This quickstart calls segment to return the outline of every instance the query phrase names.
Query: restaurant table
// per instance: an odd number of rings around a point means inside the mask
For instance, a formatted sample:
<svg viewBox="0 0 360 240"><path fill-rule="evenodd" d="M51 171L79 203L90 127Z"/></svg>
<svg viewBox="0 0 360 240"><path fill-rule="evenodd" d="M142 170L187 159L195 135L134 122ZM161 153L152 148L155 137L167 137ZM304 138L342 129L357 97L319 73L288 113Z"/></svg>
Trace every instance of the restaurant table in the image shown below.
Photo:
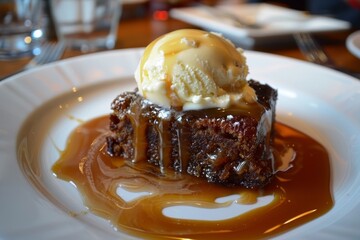
<svg viewBox="0 0 360 240"><path fill-rule="evenodd" d="M86 215L88 211L84 211L85 208L74 207L75 210L73 210L73 206L72 205L68 205L72 211L70 211L66 212L72 216L77 217L80 221L66 221L69 219L64 218L66 220L58 220L63 218L55 219L51 219L48 221L44 221L44 216L47 216L48 213L43 212L40 208L40 207L49 205L49 208L43 208L46 210L51 209L48 211L52 213L49 215L53 214L51 210L55 207L54 213L55 211L54 216L62 215L61 213L61 209L56 207L55 205L51 206L52 204L51 202L47 202L42 193L39 189L35 189L38 187L34 187L33 189L29 189L30 192L34 192L35 194L39 193L43 197L36 199L34 199L29 202L34 202L39 203L39 204L35 206L39 206L39 209L35 209L33 210L35 211L21 211L24 209L29 207L27 205L21 206L20 205L19 212L22 214L9 217L4 215L3 217L7 222L8 218L13 221L15 224L14 230L9 230L14 232L12 233L19 237L22 234L34 234L29 236L45 236L46 239L46 236L51 237L48 235L40 235L43 234L38 232L42 232L42 226L47 227L49 227L50 231L44 231L45 233L58 234L58 236L72 236L69 234L75 233L80 229L79 231L82 233L86 233L89 235L84 235L85 236L94 236L94 240L96 238L101 238L102 234L102 233L106 231L106 227L102 226L102 225L98 227L97 228L96 223L99 222L100 223L97 218L83 218L83 216L90 216L88 215L90 214ZM344 181L337 182L338 188L345 187L346 187L344 191L338 191L342 193L338 195L340 196L340 204L343 199L346 199L345 203L350 202L354 200L354 196L358 196L358 193L354 190L356 190L354 186L347 183L349 182L357 179L356 172L357 171L352 171L355 169L349 169L353 166L357 167L359 165L354 163L354 160L351 162L344 164L345 163L343 162L348 160L340 158L345 155L349 158L349 156L355 156L356 153L358 153L357 146L355 145L359 143L359 138L355 136L351 135L347 142L341 142L342 139L344 139L349 135L345 135L353 129L357 130L356 131L355 134L358 130L358 123L354 123L355 120L358 119L359 115L354 114L350 120L347 118L339 118L341 122L341 124L339 128L338 125L329 125L329 123L332 123L337 121L337 117L336 119L332 119L332 121L327 122L321 130L317 130L312 134L316 135L316 139L320 138L321 137L327 145L326 146L334 147L333 146L336 140L332 140L335 139L341 139L337 140L341 148L333 148L335 149L331 152L336 155L335 157L335 161L333 162L336 162L335 166L340 166L342 167L337 170L341 172L335 172L342 176L340 177L342 178L339 179ZM144 47L148 45L151 41L160 36L166 33L170 32L174 30L188 28L198 28L187 23L174 19L168 18L170 19L164 20L158 20L154 19L151 15L145 15L147 16L130 18L121 19L120 22L118 31L118 35L117 42L115 48L115 50ZM360 67L360 59L357 58L350 53L347 49L345 44L346 38L355 30L348 30L339 32L326 33L316 34L315 36L317 40L319 40L320 43L323 47L333 59L335 63L339 66L347 68L349 70L355 71L359 71L360 70L359 65ZM291 38L291 36L290 35L289 40L286 44L277 44L265 46L254 47L253 49L248 49L254 51L259 51L278 55L292 58L306 61L305 57L302 54L298 48L295 43ZM68 78L65 85L53 85L53 84L46 86L48 87L43 89L47 90L45 89L53 87L56 89L50 91L48 95L47 93L45 94L40 93L42 92L32 90L29 95L25 94L23 99L21 99L21 102L25 102L20 105L20 103L16 101L13 102L17 103L13 105L17 106L21 106L23 110L26 106L34 107L38 107L42 110L38 112L36 113L45 113L45 112L48 108L43 107L42 105L41 109L39 106L39 100L46 98L44 97L34 99L34 101L29 101L31 102L27 103L24 101L33 100L29 98L39 92L39 95L48 96L46 97L50 96L49 94L54 93L57 92L57 88L59 87L59 92L60 92L65 89L69 86L69 83L81 83L81 81L76 81L68 80ZM324 100L328 100L324 98L317 98L319 99L320 107L317 107L317 102L304 105L306 107L310 105L312 109L309 110L309 113L306 113L306 117L315 121L327 118L327 117L332 118L333 117L335 113L342 112L341 110L335 112L334 109L336 108L331 108L327 105L322 104L321 101ZM330 234L334 233L335 235L333 236L340 236L340 234L345 234L346 232L346 236L358 236L359 234L358 230L356 230L356 221L352 221L357 218L353 216L355 215L354 214L350 215L352 216L351 218L347 218L344 224L340 225L340 227L336 228L332 231L325 233L324 231L315 236L330 236ZM24 59L12 60L0 60L0 77L6 74L17 71L19 69L23 66L29 61L30 61L30 58L22 58ZM39 210L39 218L43 220L41 220L45 225L41 225L38 221L35 221L35 224L34 224L20 228L20 233L17 229L19 224L17 224L25 221L21 221L16 217L25 215L25 217L24 219L28 219L30 217L25 214L28 213L38 213L38 210ZM80 51L70 49L66 49L62 57L62 59L68 59L79 56L85 56L88 54L93 54L91 53L84 53ZM4 95L7 96L21 96L20 94L26 93L27 89L21 89L21 91L16 91L15 87L19 85L15 84L8 84L6 88L3 89L5 90L9 90L10 95ZM350 101L359 102L355 100L358 96L358 90L355 89L351 96L349 96L349 98L338 95L337 96L337 103L341 103L346 100L349 99ZM71 121L69 122L76 122L76 124L79 120L79 118L75 117L72 114L68 115L66 114L71 112L63 112L62 109L62 105L59 105L60 108L57 110L61 110L59 114L64 114L60 116L69 116L65 118L69 118ZM53 193L51 189L50 191L49 189L50 195L53 199L55 195L56 196L60 194L67 194L67 192L59 191L63 189L63 188L59 189L55 189ZM303 125L307 127L307 131L311 131L316 127L314 126L319 126L324 123L320 121L315 124L311 125L312 124L305 124ZM332 135L328 134L323 134L325 135L321 136L322 131L326 131L330 129L332 128L330 127L336 128L336 130ZM47 115L45 114L39 119L43 119L43 120L39 122L42 123L47 119L52 119L55 115L49 114L51 115ZM56 151L59 151L59 147L53 140L50 134L48 139L51 139L48 143L53 145L56 149ZM14 186L19 186L15 184L9 184L11 193L20 191L22 188L19 191L18 189L13 187ZM61 73L65 75L59 75L58 73L58 76L72 76L71 74L75 69L71 68L69 72L63 72ZM44 188L46 193L47 193L48 189L45 188L48 186L59 186L57 185L51 185L54 183L50 183L50 185L46 184L42 185L44 183L40 183L40 187ZM332 223L328 223L320 222L324 225L324 229L327 225L327 229L334 226L329 224L334 223L338 223L334 221L333 222L329 221ZM2 128L1 130L3 130L2 135L0 133L0 136L6 136L6 137L10 136L6 129ZM340 134L339 131L341 131L345 123L350 123L348 124L352 126L346 127L345 132ZM1 139L3 143L8 142L10 142L5 145L0 146L10 146L13 142L12 140L8 141L7 137L6 140ZM65 231L63 231L60 225L59 229L56 225L58 223L65 224ZM355 204L358 204L355 208L354 206L354 213L359 212L359 206L358 202L355 201ZM11 105L14 99L9 99L9 103L7 102L3 102L2 106L9 104ZM80 222L80 225L73 225L75 226L79 226L81 227L77 229L73 228L72 224L77 222ZM311 118L309 114L316 112L314 111L318 111L318 115L317 115L313 118ZM19 143L19 138L20 140L22 139L18 137L22 135L18 135L14 136L14 143L16 139L18 142L16 143ZM12 199L8 197L3 199L7 200L4 202L6 203L11 203ZM347 107L347 108L343 110L349 114L351 114L347 111L354 109L350 107ZM26 180L24 176L20 175L21 174L19 171L19 176L17 177L20 177L22 181ZM305 214L299 215L297 215L301 217L304 216L310 212L312 213L314 211L312 210L308 212L305 212ZM296 103L298 107L301 103L302 99L298 99ZM5 159L6 160L5 164L7 167L9 161L7 160L17 160L15 159L6 159L6 156ZM32 182L23 182L28 186L32 186ZM9 125L13 126L7 122L1 126L6 127ZM64 199L68 199L74 195L70 194L74 192L72 192ZM56 200L56 202L58 202L63 205L63 199L60 200ZM4 80L2 83L0 80L0 85L4 86L7 84L1 85L7 81L8 80ZM23 78L18 80L23 80L19 83L24 83L26 79ZM10 109L13 111L18 111L18 109L8 108L5 110ZM13 166L17 169L19 168L18 163L17 163ZM56 229L50 224L47 223L55 223L56 228ZM331 140L327 139L323 139L325 138L329 135L332 139ZM295 217L284 223L286 223L290 222L294 219L296 219L297 218ZM94 232L87 229L88 228L95 228ZM300 112L304 111L304 112L308 109L301 108ZM19 133L15 130L11 130L8 132L12 133L12 131L16 132L17 135ZM12 118L0 118L6 120L11 119L9 120L10 122ZM335 213L341 213L342 209L341 208ZM349 154L345 152L348 151L353 151L353 153ZM33 116L29 119L34 120L35 120L35 118L32 117L36 115L30 115ZM106 89L110 89L107 87L112 87L112 85L107 85ZM58 100L52 102L52 104L58 103ZM346 209L346 213L349 212L350 207ZM306 235L310 238L312 232L310 231L309 235ZM320 109L321 107L321 106L325 106L324 110ZM328 110L329 108L330 110L329 114L327 114L326 110ZM54 135L55 134L62 131L54 131ZM5 206L4 204L2 209L6 209L6 204ZM27 118L26 123L28 124L30 123ZM31 226L35 226L37 228L32 229ZM101 63L101 59L102 58L98 59L99 63ZM18 116L18 115L11 114L10 116ZM324 115L319 118L316 118L322 114ZM349 142L350 143L351 141L351 145L345 145ZM293 120L291 121L298 121L294 118L292 118ZM15 119L16 121L14 122L19 122L19 119ZM55 124L55 122L51 122L50 125ZM14 209L18 208L18 205L13 205L17 208L14 208ZM38 217L37 215L34 215L34 219ZM4 113L0 113L1 116L4 116ZM36 81L38 79L28 79L30 80L34 80ZM31 84L25 84L25 86L29 86ZM304 99L314 99L308 97ZM5 113L10 113L10 111L5 111ZM14 153L15 155L15 150L19 150L14 148ZM40 174L39 176L43 173L41 172L36 174ZM61 132L61 137L64 137L62 133ZM93 93L92 89L89 93ZM26 114L30 114L28 110ZM291 115L287 118L291 119ZM338 152L337 149L339 149L342 150ZM67 207L65 203L65 205L64 204L66 210ZM37 86L37 90L39 89L38 84ZM45 127L50 129L50 127L49 126ZM19 116L25 116L24 114L23 114ZM42 150L40 147L38 151ZM54 106L52 105L45 105L48 106ZM22 196L20 195L13 195L16 196ZM314 222L319 220L315 219ZM306 76L305 72L303 76ZM325 75L323 74L322 76L326 76L326 73ZM329 74L330 77L333 74ZM11 83L11 79L10 81L7 83ZM330 83L335 81L329 81ZM65 108L68 108L65 104ZM48 133L44 133L44 137L46 134ZM4 176L9 176L9 174L8 174ZM99 233L97 229L101 229L99 231ZM114 236L112 234L108 236ZM344 89L349 89L347 88L341 88ZM78 109L76 108L70 108L73 109ZM59 124L63 127L64 125ZM345 177L346 174L350 174L348 175ZM293 226L292 223L289 225ZM339 78L340 80L344 78ZM348 83L352 81L347 81ZM338 155L341 153L343 155ZM30 230L28 229L32 230L34 231L28 231ZM5 169L0 169L1 170L5 171L3 170ZM67 233L66 230L67 230L69 231ZM40 81L40 83L42 82L44 81ZM323 88L319 88L317 89L321 89ZM88 115L86 116L90 116L92 115ZM37 117L36 120L39 120L38 119ZM25 125L23 126L27 126L29 125ZM24 129L23 127L20 129ZM30 147L30 151L32 150ZM9 155L7 156L11 156L13 155ZM24 214L21 212L25 212ZM330 218L326 218L324 219L328 219ZM320 225L316 225L314 226L318 226ZM82 235L78 235L78 236L82 236ZM103 236L107 236L109 235L105 235ZM292 115L292 112L288 112L291 113ZM77 220L76 218L73 219ZM63 100L63 98L60 99ZM85 109L87 109L86 106ZM48 161L47 164L49 164ZM326 81L321 81L324 82ZM325 88L328 89L330 88ZM102 96L104 95L99 95ZM38 110L37 108L36 111ZM34 125L37 126L39 125ZM73 125L68 125L71 126ZM32 129L34 128L29 128ZM81 211L78 210L80 209ZM334 215L329 215L332 216ZM354 229L355 226L355 231ZM307 229L306 227L305 230ZM271 230L273 229L268 229ZM53 231L56 230L58 231Z"/></svg>
<svg viewBox="0 0 360 240"><path fill-rule="evenodd" d="M177 29L186 28L198 28L188 24L171 18L165 21L161 21L155 20L150 17L146 17L147 18L132 19L121 22L119 26L119 40L116 46L118 48L123 48L144 47L157 37L163 34ZM348 30L346 31L328 33L316 34L315 37L324 49L339 67L343 67L349 70L360 72L360 60L351 54L347 49L345 43L346 39L354 30ZM255 47L251 50L264 52L286 56L307 61L290 36L287 43L283 43L271 45ZM72 53L68 52L66 56L71 56Z"/></svg>
<svg viewBox="0 0 360 240"><path fill-rule="evenodd" d="M177 29L190 28L199 28L189 24L169 17L167 20L155 20L149 13L142 17L138 17L122 19L120 21L117 41L115 49L120 49L145 47L153 40L159 36ZM338 66L353 71L360 72L360 60L351 54L347 49L345 43L346 39L354 30L350 29L345 31L338 32L315 34L316 38L324 49ZM265 46L256 46L250 50L265 52L285 56L307 61L289 35L289 40L285 45L284 43ZM27 58L22 59L12 60L0 60L0 77L16 71L26 64L31 59ZM66 49L62 57L62 59L83 55L88 53L83 53L79 51L70 49Z"/></svg>

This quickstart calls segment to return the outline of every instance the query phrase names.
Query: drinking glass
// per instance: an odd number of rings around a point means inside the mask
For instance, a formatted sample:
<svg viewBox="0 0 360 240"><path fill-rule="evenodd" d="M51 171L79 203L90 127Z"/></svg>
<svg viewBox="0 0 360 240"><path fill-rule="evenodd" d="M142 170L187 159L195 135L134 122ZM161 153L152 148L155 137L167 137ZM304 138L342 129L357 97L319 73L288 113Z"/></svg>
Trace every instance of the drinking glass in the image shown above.
<svg viewBox="0 0 360 240"><path fill-rule="evenodd" d="M51 7L53 19L55 25L57 36L60 40L65 42L68 47L81 50L83 52L89 52L106 49L111 49L115 47L118 24L121 12L121 1L119 0L51 0Z"/></svg>
<svg viewBox="0 0 360 240"><path fill-rule="evenodd" d="M0 0L0 59L13 59L25 56L36 55L40 50L40 46L46 35L44 29L44 19L43 4L42 0Z"/></svg>

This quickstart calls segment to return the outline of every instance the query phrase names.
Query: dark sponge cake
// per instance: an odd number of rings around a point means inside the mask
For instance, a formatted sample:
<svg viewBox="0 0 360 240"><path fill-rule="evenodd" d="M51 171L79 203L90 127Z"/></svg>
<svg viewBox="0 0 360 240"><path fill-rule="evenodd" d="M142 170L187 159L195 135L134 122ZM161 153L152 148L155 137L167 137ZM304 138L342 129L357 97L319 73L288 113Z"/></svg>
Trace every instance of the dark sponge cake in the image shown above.
<svg viewBox="0 0 360 240"><path fill-rule="evenodd" d="M272 152L273 128L275 117L275 106L278 92L269 86L250 79L249 84L256 92L259 101L251 104L244 104L240 107L231 107L227 109L216 108L199 110L181 111L174 109L166 109L145 99L136 92L127 92L120 95L114 100L111 107L113 112L110 116L110 126L111 134L107 139L107 150L110 155L120 157L133 162L146 161L158 167L161 173L173 172L186 173L198 177L205 177L208 181L233 186L243 186L247 188L255 188L262 187L269 183L273 175L273 156Z"/></svg>

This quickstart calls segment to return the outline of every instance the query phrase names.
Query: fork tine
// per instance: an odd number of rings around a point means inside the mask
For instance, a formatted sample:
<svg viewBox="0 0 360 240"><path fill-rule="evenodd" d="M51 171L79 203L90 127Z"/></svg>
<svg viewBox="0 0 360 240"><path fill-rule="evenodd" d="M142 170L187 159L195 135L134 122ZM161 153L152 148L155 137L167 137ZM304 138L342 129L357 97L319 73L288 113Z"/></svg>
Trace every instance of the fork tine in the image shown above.
<svg viewBox="0 0 360 240"><path fill-rule="evenodd" d="M58 59L63 52L64 48L64 44L61 42L57 43L49 43L44 49L44 50L43 54L41 54L43 57L39 59L36 60L37 64L43 64L52 62Z"/></svg>
<svg viewBox="0 0 360 240"><path fill-rule="evenodd" d="M329 66L333 66L334 64L331 60L319 45L313 38L310 34L306 33L295 33L293 36L302 53L304 54L309 61L320 64Z"/></svg>
<svg viewBox="0 0 360 240"><path fill-rule="evenodd" d="M19 70L11 74L4 76L0 77L0 81L9 77L13 75L24 71L34 67L38 65L41 65L52 62L60 58L62 55L65 49L65 44L61 41L57 43L46 43L42 46L41 51L41 53L33 58L26 66Z"/></svg>
<svg viewBox="0 0 360 240"><path fill-rule="evenodd" d="M41 65L47 62L47 59L48 57L51 53L53 46L52 48L52 43L47 43L43 45L41 49L41 53L38 55L33 59L35 64L40 65Z"/></svg>
<svg viewBox="0 0 360 240"><path fill-rule="evenodd" d="M60 41L59 43L58 41L56 48L55 46L54 54L52 56L51 62L56 60L60 58L62 55L65 49L65 45L64 42Z"/></svg>
<svg viewBox="0 0 360 240"><path fill-rule="evenodd" d="M41 65L52 62L60 58L65 48L65 46L63 42L60 42L56 43L46 43L42 46L41 53L29 62L25 68L26 69L39 65Z"/></svg>
<svg viewBox="0 0 360 240"><path fill-rule="evenodd" d="M310 34L306 33L294 33L293 36L300 50L310 62L316 63L343 72L356 78L360 78L360 77L359 73L355 72L339 67L337 67L335 63L331 60L319 45L313 38Z"/></svg>

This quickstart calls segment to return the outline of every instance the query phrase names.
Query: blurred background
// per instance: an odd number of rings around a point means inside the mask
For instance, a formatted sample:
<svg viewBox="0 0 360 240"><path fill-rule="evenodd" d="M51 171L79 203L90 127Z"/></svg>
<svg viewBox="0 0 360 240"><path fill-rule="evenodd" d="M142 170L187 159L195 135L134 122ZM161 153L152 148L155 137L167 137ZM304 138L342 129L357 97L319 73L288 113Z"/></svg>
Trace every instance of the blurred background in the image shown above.
<svg viewBox="0 0 360 240"><path fill-rule="evenodd" d="M116 49L144 47L158 36L177 29L186 28L198 28L221 33L241 48L272 53L311 61L301 50L294 36L297 32L309 34L333 59L335 65L353 71L359 71L360 64L357 55L357 41L349 41L349 36L356 33L360 27L360 0L307 0L299 1L295 0L279 1L241 0L113 0L109 1L91 0L0 0L0 18L1 22L0 39L0 77L4 78L9 75L24 70L32 59L39 55L47 53L47 49L55 49L55 45L47 47L45 43L56 43L56 47L63 45L54 59L45 62L53 61L95 52ZM15 24L25 25L27 29L19 28ZM26 37L23 32L28 32Z"/></svg>

